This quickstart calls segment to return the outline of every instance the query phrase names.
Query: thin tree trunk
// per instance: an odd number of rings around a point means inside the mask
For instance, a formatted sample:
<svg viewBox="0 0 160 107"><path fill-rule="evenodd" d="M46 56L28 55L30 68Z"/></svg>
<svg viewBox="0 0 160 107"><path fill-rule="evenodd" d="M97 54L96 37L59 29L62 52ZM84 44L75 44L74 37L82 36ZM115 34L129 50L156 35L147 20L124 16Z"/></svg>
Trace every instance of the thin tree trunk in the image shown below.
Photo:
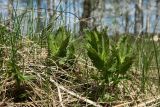
<svg viewBox="0 0 160 107"><path fill-rule="evenodd" d="M94 3L94 7L92 9L93 12L94 10L93 14L94 12L93 16L94 16L92 25L93 27L94 28L99 26L103 24L102 23L103 14L105 10L105 1L103 0L99 0L97 1L93 1Z"/></svg>
<svg viewBox="0 0 160 107"><path fill-rule="evenodd" d="M160 12L159 8L160 10L160 1L158 0L156 0L156 9L157 7L156 12L156 17L155 21L156 19L155 24L154 31L156 31L159 21L159 16Z"/></svg>
<svg viewBox="0 0 160 107"><path fill-rule="evenodd" d="M69 10L68 9L68 6L67 8L68 4L68 0L65 0L65 11ZM64 22L65 20L65 27L67 24L67 13L65 13L65 17Z"/></svg>
<svg viewBox="0 0 160 107"><path fill-rule="evenodd" d="M150 31L150 17L151 16L147 15L146 24L146 33L149 33Z"/></svg>
<svg viewBox="0 0 160 107"><path fill-rule="evenodd" d="M129 27L128 29L129 25L128 27L129 23L129 11L127 11L125 15L125 33L129 33Z"/></svg>
<svg viewBox="0 0 160 107"><path fill-rule="evenodd" d="M157 4L156 8L157 6L156 18L157 19L158 19L160 12L160 0L156 0L156 6Z"/></svg>
<svg viewBox="0 0 160 107"><path fill-rule="evenodd" d="M53 10L52 4L52 0L47 0L48 12L49 17L49 21L50 21L53 14L52 11L53 13L52 9Z"/></svg>
<svg viewBox="0 0 160 107"><path fill-rule="evenodd" d="M13 2L15 1L11 0L8 0L8 19L9 19L7 23L7 26L10 28L12 28L12 24L13 16Z"/></svg>
<svg viewBox="0 0 160 107"><path fill-rule="evenodd" d="M150 16L148 10L149 12L149 2L147 5L147 11L148 9L147 13L146 24L146 33L149 33L150 31Z"/></svg>
<svg viewBox="0 0 160 107"><path fill-rule="evenodd" d="M142 28L143 30L143 12L142 8L143 0L138 0L138 4L135 4L135 25L134 30L135 34L142 33L143 33Z"/></svg>
<svg viewBox="0 0 160 107"><path fill-rule="evenodd" d="M87 28L88 26L88 22L91 15L92 8L91 4L91 0L84 0L83 5L83 11L80 23L80 32L84 30L83 29Z"/></svg>
<svg viewBox="0 0 160 107"><path fill-rule="evenodd" d="M73 0L73 9L75 15L76 13L76 0ZM76 17L74 15L74 21L73 25L74 29L73 27L74 30L74 34L76 31Z"/></svg>
<svg viewBox="0 0 160 107"><path fill-rule="evenodd" d="M36 32L38 32L42 29L43 25L42 26L42 21L41 16L42 18L41 11L42 13L41 9L42 1L41 0L37 0L37 21Z"/></svg>

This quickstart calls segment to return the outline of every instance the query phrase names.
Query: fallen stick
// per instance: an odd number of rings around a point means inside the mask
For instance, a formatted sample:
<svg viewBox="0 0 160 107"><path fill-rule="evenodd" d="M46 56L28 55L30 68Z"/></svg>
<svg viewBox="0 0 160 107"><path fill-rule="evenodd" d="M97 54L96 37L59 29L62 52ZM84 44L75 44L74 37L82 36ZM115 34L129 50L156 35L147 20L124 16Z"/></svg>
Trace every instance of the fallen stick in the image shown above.
<svg viewBox="0 0 160 107"><path fill-rule="evenodd" d="M88 103L96 107L103 107L101 105L97 104L97 103L90 100L84 97L82 97L79 95L75 93L74 92L67 89L60 85L54 80L50 77L50 82L54 83L54 84L62 90L75 97Z"/></svg>
<svg viewBox="0 0 160 107"><path fill-rule="evenodd" d="M58 94L60 103L62 107L66 107L63 105L63 102L60 89L57 85Z"/></svg>
<svg viewBox="0 0 160 107"><path fill-rule="evenodd" d="M152 99L141 103L136 105L136 106L133 107L146 107L146 106L150 107L155 104L155 103L160 102L160 96L155 97L157 98L152 98Z"/></svg>
<svg viewBox="0 0 160 107"><path fill-rule="evenodd" d="M127 102L125 103L113 106L114 107L130 107L128 106L134 102Z"/></svg>

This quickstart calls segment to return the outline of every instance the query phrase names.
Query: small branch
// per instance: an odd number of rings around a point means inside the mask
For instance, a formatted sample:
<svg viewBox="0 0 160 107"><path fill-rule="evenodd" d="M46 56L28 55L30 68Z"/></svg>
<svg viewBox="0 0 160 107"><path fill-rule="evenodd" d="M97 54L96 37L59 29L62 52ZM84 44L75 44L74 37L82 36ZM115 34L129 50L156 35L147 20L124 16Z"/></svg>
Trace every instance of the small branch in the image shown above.
<svg viewBox="0 0 160 107"><path fill-rule="evenodd" d="M112 107L126 107L127 105L127 107L133 103L134 102L128 102L121 104L120 104Z"/></svg>
<svg viewBox="0 0 160 107"><path fill-rule="evenodd" d="M62 107L65 107L62 102L62 98L60 89L57 85L58 94L60 103Z"/></svg>
<svg viewBox="0 0 160 107"><path fill-rule="evenodd" d="M75 93L74 92L67 89L60 85L54 80L50 77L50 82L54 83L54 84L62 90L75 97L86 102L87 103L88 103L96 107L103 107L101 105L97 104L97 103L90 100L84 97L82 97L79 95Z"/></svg>
<svg viewBox="0 0 160 107"><path fill-rule="evenodd" d="M153 98L145 102L143 102L133 107L144 107L148 106L148 107L153 105L154 104L158 102L160 102L160 96L159 96L155 98Z"/></svg>

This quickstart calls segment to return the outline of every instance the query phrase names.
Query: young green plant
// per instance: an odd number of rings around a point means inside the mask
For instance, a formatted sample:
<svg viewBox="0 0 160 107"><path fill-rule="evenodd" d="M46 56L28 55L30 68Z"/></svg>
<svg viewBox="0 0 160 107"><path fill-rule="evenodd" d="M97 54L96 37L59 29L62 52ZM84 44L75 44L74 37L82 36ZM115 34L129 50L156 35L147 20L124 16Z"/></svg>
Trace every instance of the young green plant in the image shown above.
<svg viewBox="0 0 160 107"><path fill-rule="evenodd" d="M127 72L131 67L133 63L134 56L131 45L128 43L128 39L127 36L123 36L119 39L118 43L114 43L114 42L110 40L107 34L107 30L105 28L104 30L100 32L96 30L92 31L87 31L85 37L86 35L87 45L87 53L93 64L97 69L100 74L100 77L95 77L101 82L98 84L102 84L102 86L107 87L112 87L112 89L116 88L118 84L122 80L127 78Z"/></svg>

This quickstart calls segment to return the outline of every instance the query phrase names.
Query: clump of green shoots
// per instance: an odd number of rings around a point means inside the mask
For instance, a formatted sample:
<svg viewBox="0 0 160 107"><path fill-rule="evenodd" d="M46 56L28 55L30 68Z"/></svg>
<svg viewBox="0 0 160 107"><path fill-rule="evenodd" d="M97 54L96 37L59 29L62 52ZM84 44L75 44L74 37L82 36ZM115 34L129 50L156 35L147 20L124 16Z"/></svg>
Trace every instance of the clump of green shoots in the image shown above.
<svg viewBox="0 0 160 107"><path fill-rule="evenodd" d="M87 31L85 37L86 35L87 45L87 53L93 64L98 70L98 71L100 75L98 78L96 74L96 80L98 80L104 91L105 92L106 88L113 87L111 88L112 90L110 91L114 91L118 84L122 80L127 78L127 72L131 67L133 63L134 55L132 51L132 47L131 46L128 42L128 40L127 36L123 36L119 39L118 43L114 43L114 42L110 40L107 34L106 30L104 30L101 32L100 32L96 30L94 31ZM101 95L104 99L106 93L101 93Z"/></svg>
<svg viewBox="0 0 160 107"><path fill-rule="evenodd" d="M25 13L21 15L17 16L16 11L12 20L13 22L13 29L6 32L5 28L3 32L3 36L2 34L3 38L1 38L2 44L10 48L9 49L8 56L9 60L7 60L7 68L6 72L3 72L6 74L7 78L13 78L11 79L15 82L13 86L12 84L12 89L8 89L6 93L8 96L9 97L13 97L15 102L20 102L18 101L24 100L28 97L26 93L26 91L28 88L25 82L30 80L31 78L32 77L27 75L23 72L22 72L21 68L18 64L21 58L20 54L18 52L22 47L21 40L22 42L21 29L21 23ZM5 35L7 35L7 37L4 36Z"/></svg>
<svg viewBox="0 0 160 107"><path fill-rule="evenodd" d="M59 65L63 65L69 63L67 64L73 65L74 60L75 56L74 53L75 55L75 49L73 45L73 42L70 40L72 39L71 36L71 32L67 31L64 27L60 27L58 30L51 33L51 31L48 35L48 55L49 59L53 60L54 61Z"/></svg>
<svg viewBox="0 0 160 107"><path fill-rule="evenodd" d="M154 59L155 51L158 51L156 50L155 50L154 46L149 36L148 38L146 34L145 36L142 36L139 41L136 41L136 44L137 50L136 50L138 54L136 55L138 55L137 60L138 62L136 63L140 65L136 66L138 69L139 67L139 70L141 74L141 91L145 93L145 88L146 90L147 83L149 83L148 78L150 74L149 75L151 68L150 70L151 66L155 65L152 63L156 63L156 61Z"/></svg>

